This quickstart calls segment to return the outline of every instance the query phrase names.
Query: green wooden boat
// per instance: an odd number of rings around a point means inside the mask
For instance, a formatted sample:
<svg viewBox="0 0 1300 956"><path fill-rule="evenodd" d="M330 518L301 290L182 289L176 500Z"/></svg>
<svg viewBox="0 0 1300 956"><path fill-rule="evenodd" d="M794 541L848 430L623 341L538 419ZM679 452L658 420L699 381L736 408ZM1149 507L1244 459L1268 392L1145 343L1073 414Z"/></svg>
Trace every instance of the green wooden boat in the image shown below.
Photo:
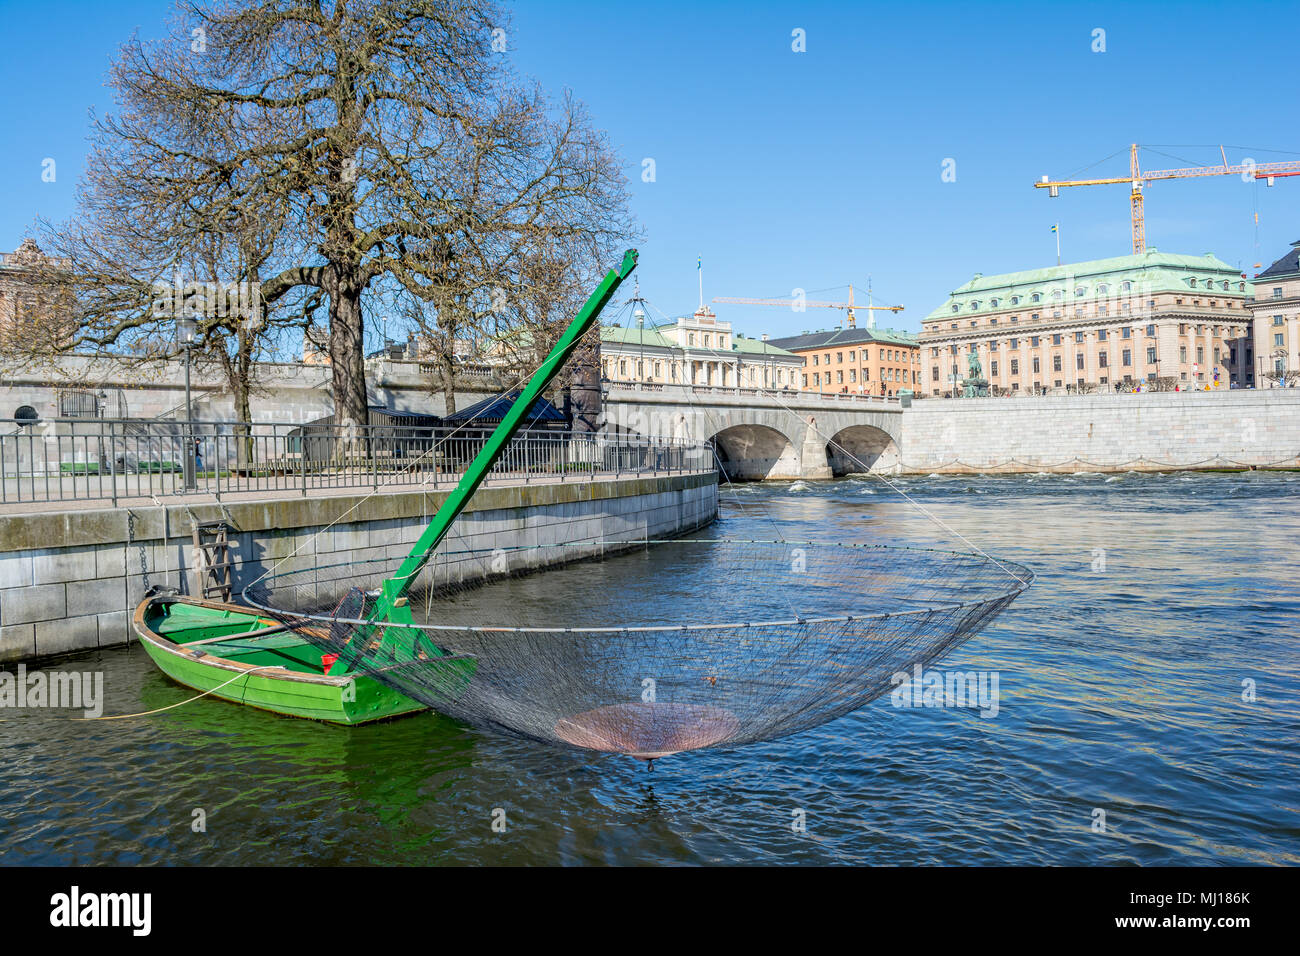
<svg viewBox="0 0 1300 956"><path fill-rule="evenodd" d="M424 710L424 706L362 674L336 673L344 669L336 664L329 675L322 663L322 651L296 632L246 607L173 595L159 595L145 599L136 609L133 625L140 642L160 669L177 682L227 700L286 715L349 725L390 718Z"/></svg>
<svg viewBox="0 0 1300 956"><path fill-rule="evenodd" d="M172 595L148 596L136 609L133 622L138 637L156 664L175 681L225 699L278 713L349 725L394 717L426 708L356 670L356 647L346 647L325 666L319 645L301 635L310 622L299 622L297 631L244 606ZM415 629L407 598L409 588L536 403L619 286L636 266L636 250L627 250L619 267L610 270L583 306L482 447L393 577L384 582L370 624L356 632L361 641L375 636L398 662L413 660L428 653ZM460 660L450 665L467 680L473 674L473 662Z"/></svg>

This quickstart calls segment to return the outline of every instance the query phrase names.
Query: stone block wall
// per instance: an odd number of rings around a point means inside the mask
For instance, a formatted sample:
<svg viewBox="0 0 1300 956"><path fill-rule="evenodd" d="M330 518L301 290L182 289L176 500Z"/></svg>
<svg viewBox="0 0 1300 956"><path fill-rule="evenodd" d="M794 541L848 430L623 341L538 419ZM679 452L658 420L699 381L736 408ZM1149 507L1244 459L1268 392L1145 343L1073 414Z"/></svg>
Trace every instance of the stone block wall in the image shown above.
<svg viewBox="0 0 1300 956"><path fill-rule="evenodd" d="M186 508L177 506L0 516L0 661L25 660L79 650L117 645L130 641L129 616L150 585L166 585L191 594L192 521L224 520L229 525L235 595L272 568L280 574L345 564L349 576L369 560L377 570L406 555L448 492L403 491L391 494L288 498ZM600 552L607 547L594 542L631 541L682 534L708 524L717 516L717 475L709 474L480 489L429 567L442 579L467 580L493 571L538 567ZM484 560L499 548L504 566Z"/></svg>
<svg viewBox="0 0 1300 956"><path fill-rule="evenodd" d="M1201 468L1300 467L1300 389L1253 389L1222 392L1182 392L915 401L903 414L899 470L912 473L1159 470Z"/></svg>

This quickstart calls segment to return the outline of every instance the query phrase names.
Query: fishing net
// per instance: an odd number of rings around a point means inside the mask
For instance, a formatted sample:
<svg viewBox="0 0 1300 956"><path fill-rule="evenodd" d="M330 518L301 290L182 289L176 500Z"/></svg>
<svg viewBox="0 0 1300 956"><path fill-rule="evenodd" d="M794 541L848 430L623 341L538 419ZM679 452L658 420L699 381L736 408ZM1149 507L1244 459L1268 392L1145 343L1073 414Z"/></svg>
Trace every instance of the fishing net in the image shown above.
<svg viewBox="0 0 1300 956"><path fill-rule="evenodd" d="M393 575L401 561L388 558L269 576L244 595L247 601L291 625L339 663L467 724L555 744L650 759L708 747L729 747L788 735L849 713L892 689L894 675L937 660L983 627L1029 585L1033 574L1019 565L975 555L887 546L678 539L637 543L593 541L505 551L440 551L421 571L407 597L410 625L382 625L372 621L383 580ZM743 621L717 622L722 608L743 610Z"/></svg>

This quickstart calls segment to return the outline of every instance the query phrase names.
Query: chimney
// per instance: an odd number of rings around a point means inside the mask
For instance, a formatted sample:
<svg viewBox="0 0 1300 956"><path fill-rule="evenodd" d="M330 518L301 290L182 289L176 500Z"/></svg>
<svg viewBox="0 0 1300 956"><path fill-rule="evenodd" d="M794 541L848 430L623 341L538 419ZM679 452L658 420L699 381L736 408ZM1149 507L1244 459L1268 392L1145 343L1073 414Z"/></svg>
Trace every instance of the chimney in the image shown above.
<svg viewBox="0 0 1300 956"><path fill-rule="evenodd" d="M769 339L769 333L765 332L761 334L761 340L766 343Z"/></svg>

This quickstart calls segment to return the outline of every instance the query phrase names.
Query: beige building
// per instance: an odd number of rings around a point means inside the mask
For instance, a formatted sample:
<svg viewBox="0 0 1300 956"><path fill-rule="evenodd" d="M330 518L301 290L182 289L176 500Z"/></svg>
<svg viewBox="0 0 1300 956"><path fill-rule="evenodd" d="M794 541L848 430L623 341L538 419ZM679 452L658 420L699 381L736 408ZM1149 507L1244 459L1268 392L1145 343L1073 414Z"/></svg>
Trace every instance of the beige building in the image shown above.
<svg viewBox="0 0 1300 956"><path fill-rule="evenodd" d="M921 336L923 391L933 396L961 395L970 354L976 354L992 394L1034 394L1071 391L1112 390L1141 384L1166 388L1224 388L1248 385L1253 379L1249 341L1251 315L1247 307L1252 285L1235 269L1215 257L1164 254L1152 249L1144 253L986 277L979 275L959 288L924 320Z"/></svg>
<svg viewBox="0 0 1300 956"><path fill-rule="evenodd" d="M804 359L767 342L767 336L757 340L734 331L729 322L721 321L705 306L690 316L678 318L674 323L656 326L646 326L644 313L639 309L634 312L632 324L626 327L601 324L601 361L603 378L615 382L640 382L650 384L690 384L698 386L791 389L798 389Z"/></svg>
<svg viewBox="0 0 1300 956"><path fill-rule="evenodd" d="M1253 363L1257 388L1300 385L1300 241L1296 241L1288 253L1254 278L1254 299L1246 304L1253 317Z"/></svg>

